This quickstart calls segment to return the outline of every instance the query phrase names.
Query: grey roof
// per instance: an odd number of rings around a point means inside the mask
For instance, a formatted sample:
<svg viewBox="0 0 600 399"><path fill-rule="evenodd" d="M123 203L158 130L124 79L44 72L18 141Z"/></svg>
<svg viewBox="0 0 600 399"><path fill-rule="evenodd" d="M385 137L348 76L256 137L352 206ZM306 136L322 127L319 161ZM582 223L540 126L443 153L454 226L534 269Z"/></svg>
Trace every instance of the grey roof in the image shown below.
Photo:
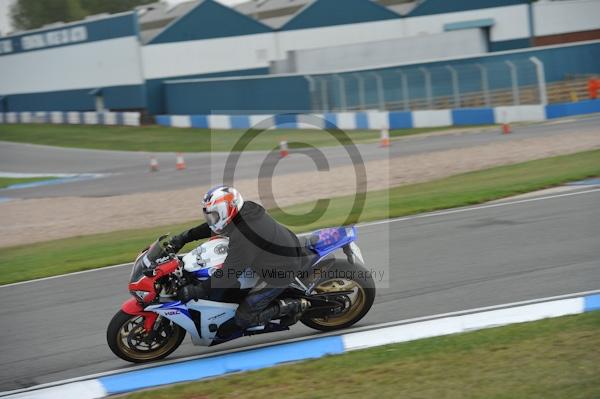
<svg viewBox="0 0 600 399"><path fill-rule="evenodd" d="M408 14L418 5L425 0L373 0L377 3L399 14L404 16Z"/></svg>
<svg viewBox="0 0 600 399"><path fill-rule="evenodd" d="M237 11L255 19L274 29L280 28L316 0L250 0L232 7ZM138 12L141 38L143 43L147 43L171 23L186 14L204 0L191 0L172 6L162 1L140 6L134 8ZM406 15L424 0L371 0L401 15ZM86 20L108 17L107 13L86 17ZM64 23L59 22L43 26L47 28L61 25Z"/></svg>
<svg viewBox="0 0 600 399"><path fill-rule="evenodd" d="M279 28L293 18L305 8L317 0L252 0L240 4L234 7L237 11L247 15L275 29Z"/></svg>
<svg viewBox="0 0 600 399"><path fill-rule="evenodd" d="M275 29L279 28L292 19L306 7L317 0L250 0L233 7L238 11L251 17ZM370 0L400 15L406 15L424 0Z"/></svg>
<svg viewBox="0 0 600 399"><path fill-rule="evenodd" d="M145 5L136 7L139 17L141 42L146 43L159 33L168 25L178 18L179 18L186 14L204 0L192 0L187 2L181 3L175 6L171 7L166 3L160 2Z"/></svg>

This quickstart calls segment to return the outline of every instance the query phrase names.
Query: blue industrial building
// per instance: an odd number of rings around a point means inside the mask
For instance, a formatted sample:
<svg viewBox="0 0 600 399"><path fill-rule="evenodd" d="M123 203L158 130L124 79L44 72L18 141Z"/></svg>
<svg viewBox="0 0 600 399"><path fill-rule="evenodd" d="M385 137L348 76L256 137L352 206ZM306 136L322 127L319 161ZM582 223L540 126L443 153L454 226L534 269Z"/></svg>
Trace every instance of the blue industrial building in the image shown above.
<svg viewBox="0 0 600 399"><path fill-rule="evenodd" d="M595 17L600 13L600 1L584 0L531 3L526 0L435 0L415 1L343 0L267 0L258 4L252 1L231 9L213 0L196 0L170 10L159 4L121 14L93 17L78 22L47 27L0 38L0 112L49 111L137 110L150 114L206 114L217 111L240 111L307 110L315 108L315 87L311 87L311 77L334 87L336 74L348 81L348 101L358 103L356 85L350 75L377 71L389 87L396 76L389 71L404 67L409 74L421 67L459 66L524 60L534 55L543 61L548 81L563 80L566 75L600 73L600 43L589 39L600 39L600 28ZM451 91L448 75L433 76L437 95L447 95ZM536 44L559 44L566 33L571 41L588 40L581 44L530 49ZM408 88L413 96L419 96L423 86L417 73ZM326 101L331 108L340 108L340 100L332 91ZM462 80L459 85L462 91L477 90L472 80ZM375 80L365 82L367 97L375 97ZM386 102L401 96L400 90L386 89ZM572 12L572 18L562 18L557 25L557 16ZM491 85L506 85L499 79L491 79Z"/></svg>

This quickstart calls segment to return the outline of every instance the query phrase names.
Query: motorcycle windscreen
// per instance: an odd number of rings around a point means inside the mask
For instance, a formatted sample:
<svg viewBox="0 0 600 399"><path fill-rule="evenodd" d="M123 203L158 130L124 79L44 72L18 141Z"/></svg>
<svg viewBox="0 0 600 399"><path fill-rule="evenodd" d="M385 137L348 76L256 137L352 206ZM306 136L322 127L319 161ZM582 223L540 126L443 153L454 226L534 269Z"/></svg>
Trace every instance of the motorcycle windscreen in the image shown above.
<svg viewBox="0 0 600 399"><path fill-rule="evenodd" d="M162 240L167 236L162 236L150 246L147 252L144 256L144 262L146 267L155 267L158 259L164 258L168 255L165 250L161 244Z"/></svg>
<svg viewBox="0 0 600 399"><path fill-rule="evenodd" d="M154 269L157 265L157 260L168 255L161 244L162 240L168 236L164 235L157 240L146 250L137 258L134 264L130 278L130 282L134 282L138 281L143 275L144 269Z"/></svg>
<svg viewBox="0 0 600 399"><path fill-rule="evenodd" d="M143 259L146 255L146 253L144 253L137 258L132 269L129 282L131 283L139 281L144 275L143 272L145 267L144 264Z"/></svg>

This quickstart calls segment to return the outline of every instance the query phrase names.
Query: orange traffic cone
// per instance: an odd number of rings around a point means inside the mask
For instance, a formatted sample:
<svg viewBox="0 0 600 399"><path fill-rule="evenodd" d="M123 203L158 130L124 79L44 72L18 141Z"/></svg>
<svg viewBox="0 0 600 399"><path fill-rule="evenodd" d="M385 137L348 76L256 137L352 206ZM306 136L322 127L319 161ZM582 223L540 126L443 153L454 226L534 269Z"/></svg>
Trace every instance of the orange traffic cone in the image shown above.
<svg viewBox="0 0 600 399"><path fill-rule="evenodd" d="M176 170L182 170L186 169L186 165L183 157L181 153L177 153L176 164Z"/></svg>
<svg viewBox="0 0 600 399"><path fill-rule="evenodd" d="M511 133L511 126L510 126L508 118L507 113L505 110L503 113L503 117L504 121L502 124L502 134L507 134Z"/></svg>
<svg viewBox="0 0 600 399"><path fill-rule="evenodd" d="M155 172L159 171L159 165L157 160L156 157L152 156L150 162L150 172Z"/></svg>
<svg viewBox="0 0 600 399"><path fill-rule="evenodd" d="M286 140L282 140L280 143L280 158L283 158L289 155L288 146L288 144Z"/></svg>
<svg viewBox="0 0 600 399"><path fill-rule="evenodd" d="M390 145L389 130L385 127L381 129L380 142L380 147L389 147Z"/></svg>

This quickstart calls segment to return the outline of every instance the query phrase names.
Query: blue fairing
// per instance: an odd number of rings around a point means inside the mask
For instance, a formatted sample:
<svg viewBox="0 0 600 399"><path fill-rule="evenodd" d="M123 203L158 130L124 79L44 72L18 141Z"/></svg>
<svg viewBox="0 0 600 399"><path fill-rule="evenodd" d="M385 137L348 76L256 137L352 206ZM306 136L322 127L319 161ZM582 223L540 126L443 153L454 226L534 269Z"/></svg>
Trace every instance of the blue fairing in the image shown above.
<svg viewBox="0 0 600 399"><path fill-rule="evenodd" d="M194 272L194 276L198 278L206 278L210 277L209 269L208 268L206 269L201 269Z"/></svg>
<svg viewBox="0 0 600 399"><path fill-rule="evenodd" d="M180 301L173 301L175 302L170 302L162 304L160 307L161 308L180 308L186 306Z"/></svg>
<svg viewBox="0 0 600 399"><path fill-rule="evenodd" d="M180 301L174 301L176 302L171 302L163 304L159 307L162 309L175 309L180 311L187 316L191 318L187 306Z"/></svg>
<svg viewBox="0 0 600 399"><path fill-rule="evenodd" d="M347 245L356 239L357 232L355 227L350 228L340 227L335 228L328 228L315 231L311 235L311 249L316 252L319 256L321 258Z"/></svg>

